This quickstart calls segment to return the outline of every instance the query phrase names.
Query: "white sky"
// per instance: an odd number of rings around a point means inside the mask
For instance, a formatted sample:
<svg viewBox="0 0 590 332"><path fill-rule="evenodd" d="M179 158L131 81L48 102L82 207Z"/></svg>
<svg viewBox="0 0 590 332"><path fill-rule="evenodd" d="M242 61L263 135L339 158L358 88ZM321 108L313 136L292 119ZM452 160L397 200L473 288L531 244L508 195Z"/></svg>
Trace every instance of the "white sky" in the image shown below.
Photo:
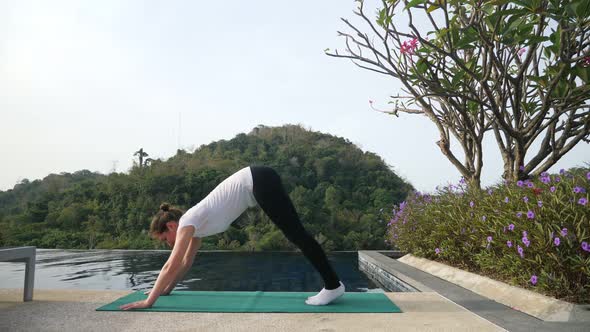
<svg viewBox="0 0 590 332"><path fill-rule="evenodd" d="M400 84L394 79L358 68L348 61L329 57L322 52L326 48L343 50L345 39L337 37L336 30L347 30L339 17L354 18L355 2L338 0L278 2L274 1L105 1L45 1L3 0L0 6L0 190L10 189L22 179L40 179L51 173L72 172L83 169L107 173L116 165L117 171L127 171L132 164L133 152L142 147L154 158L169 158L180 147L189 149L247 132L257 125L277 126L289 123L349 139L363 149L377 153L401 176L423 191L432 191L436 185L459 181L459 174L435 146L438 136L435 128L426 118L407 115L395 118L370 110L368 99L385 108L390 95L401 93ZM483 183L490 184L500 179L502 160L491 143L486 156ZM551 170L579 166L590 160L590 146L582 142ZM178 121L180 113L182 121L180 132Z"/></svg>

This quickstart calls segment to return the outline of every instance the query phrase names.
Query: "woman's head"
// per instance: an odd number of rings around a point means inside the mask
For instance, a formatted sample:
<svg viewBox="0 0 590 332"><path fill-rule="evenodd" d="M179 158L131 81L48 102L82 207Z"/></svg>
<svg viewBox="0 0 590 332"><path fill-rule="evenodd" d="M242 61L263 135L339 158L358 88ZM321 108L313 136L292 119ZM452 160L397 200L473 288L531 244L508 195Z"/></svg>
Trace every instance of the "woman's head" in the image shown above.
<svg viewBox="0 0 590 332"><path fill-rule="evenodd" d="M158 212L153 218L150 227L150 236L163 242L167 242L170 247L173 247L175 242L176 232L178 226L178 222L183 214L181 210L170 206L168 203L162 203Z"/></svg>

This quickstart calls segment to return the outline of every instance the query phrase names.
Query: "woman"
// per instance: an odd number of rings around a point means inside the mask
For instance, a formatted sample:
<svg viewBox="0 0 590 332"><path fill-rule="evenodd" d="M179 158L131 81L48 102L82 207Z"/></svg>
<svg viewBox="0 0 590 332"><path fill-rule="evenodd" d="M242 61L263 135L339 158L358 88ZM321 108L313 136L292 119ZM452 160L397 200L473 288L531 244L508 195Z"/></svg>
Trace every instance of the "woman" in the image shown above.
<svg viewBox="0 0 590 332"><path fill-rule="evenodd" d="M124 310L151 307L160 295L168 295L191 267L195 256L201 244L201 238L225 231L247 208L259 205L277 227L282 231L286 238L296 245L320 274L323 279L325 287L316 295L308 298L305 303L309 305L326 305L344 294L345 288L333 269L320 245L304 228L292 203L282 184L280 177L271 167L254 166L241 169L219 184L210 194L184 214L179 210L164 204L153 219L150 228L151 235L161 241L165 241L173 248L170 256L161 271L147 299L120 306Z"/></svg>

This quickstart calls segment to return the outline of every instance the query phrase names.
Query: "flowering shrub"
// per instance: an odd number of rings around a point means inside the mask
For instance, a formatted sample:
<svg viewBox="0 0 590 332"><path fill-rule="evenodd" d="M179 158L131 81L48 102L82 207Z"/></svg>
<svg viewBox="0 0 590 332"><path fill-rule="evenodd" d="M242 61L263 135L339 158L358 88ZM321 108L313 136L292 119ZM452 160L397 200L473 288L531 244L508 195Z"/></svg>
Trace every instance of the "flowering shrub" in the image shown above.
<svg viewBox="0 0 590 332"><path fill-rule="evenodd" d="M568 301L583 303L590 303L590 206L588 202L590 185L590 170L578 168L556 174L543 173L540 178L513 183L503 183L481 191L469 189L464 182L438 189L434 195L415 193L393 210L393 215L388 225L388 237L393 245L404 251L488 276L518 286L527 288Z"/></svg>

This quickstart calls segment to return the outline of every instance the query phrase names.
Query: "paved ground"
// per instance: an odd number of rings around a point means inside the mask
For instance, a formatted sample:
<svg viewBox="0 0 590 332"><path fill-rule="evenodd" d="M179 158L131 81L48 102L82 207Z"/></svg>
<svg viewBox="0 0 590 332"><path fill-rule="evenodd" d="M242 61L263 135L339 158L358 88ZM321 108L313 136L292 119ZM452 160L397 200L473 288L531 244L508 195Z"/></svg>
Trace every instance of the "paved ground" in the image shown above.
<svg viewBox="0 0 590 332"><path fill-rule="evenodd" d="M0 289L0 331L138 331L307 331L360 331L364 332L383 331L506 331L492 323L466 310L436 293L386 293L404 312L393 314L365 314L249 313L238 314L232 313L194 313L96 312L96 308L129 293L125 291L42 290L35 288L34 301L22 303L22 289Z"/></svg>
<svg viewBox="0 0 590 332"><path fill-rule="evenodd" d="M497 325L511 332L528 332L557 331L561 332L578 331L590 332L590 324L587 322L546 322L489 299L449 282L396 260L377 258L382 260L381 264L388 266L392 270L407 276L421 284L426 286L429 291L433 291L445 297L472 312Z"/></svg>

